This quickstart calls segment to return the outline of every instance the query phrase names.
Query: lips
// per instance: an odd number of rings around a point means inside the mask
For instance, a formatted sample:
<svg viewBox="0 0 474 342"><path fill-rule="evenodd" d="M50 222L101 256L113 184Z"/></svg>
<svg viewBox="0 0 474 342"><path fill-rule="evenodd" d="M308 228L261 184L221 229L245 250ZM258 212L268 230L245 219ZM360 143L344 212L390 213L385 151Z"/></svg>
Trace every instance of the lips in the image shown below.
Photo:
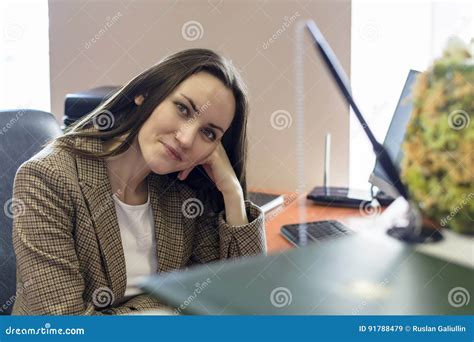
<svg viewBox="0 0 474 342"><path fill-rule="evenodd" d="M182 159L180 154L174 148L169 145L165 144L167 143L162 142L162 143L165 147L168 153L173 159L181 161Z"/></svg>

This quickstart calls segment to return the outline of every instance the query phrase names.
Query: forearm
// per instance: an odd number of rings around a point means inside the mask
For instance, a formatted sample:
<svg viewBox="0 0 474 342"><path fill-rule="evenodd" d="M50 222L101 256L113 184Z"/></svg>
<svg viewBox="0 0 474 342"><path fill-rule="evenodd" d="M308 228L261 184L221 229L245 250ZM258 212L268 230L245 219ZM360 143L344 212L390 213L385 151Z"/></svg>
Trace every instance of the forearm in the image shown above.
<svg viewBox="0 0 474 342"><path fill-rule="evenodd" d="M225 208L217 214L209 215L203 215L198 219L197 224L194 247L189 265L198 263L202 264L220 259L226 259L247 256L258 255L266 252L266 247L264 221L264 215L260 208L249 201L242 201L243 195L236 196L239 200L233 200L231 195L224 195ZM217 228L218 234L215 233ZM243 207L239 207L242 203Z"/></svg>
<svg viewBox="0 0 474 342"><path fill-rule="evenodd" d="M245 206L244 198L242 188L240 186L236 186L233 190L223 194L225 207L225 211L226 221L229 225L234 226L240 226L248 224L248 219L246 211Z"/></svg>

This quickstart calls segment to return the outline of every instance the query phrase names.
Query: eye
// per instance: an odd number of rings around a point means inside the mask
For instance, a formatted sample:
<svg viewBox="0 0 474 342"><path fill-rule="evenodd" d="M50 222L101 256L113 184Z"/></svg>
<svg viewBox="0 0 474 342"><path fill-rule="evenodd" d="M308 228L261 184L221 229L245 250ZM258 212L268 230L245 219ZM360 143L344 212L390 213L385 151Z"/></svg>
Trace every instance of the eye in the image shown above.
<svg viewBox="0 0 474 342"><path fill-rule="evenodd" d="M203 129L203 133L205 134L206 138L207 138L212 141L216 140L217 137L214 131L209 129Z"/></svg>
<svg viewBox="0 0 474 342"><path fill-rule="evenodd" d="M181 103L177 102L175 104L177 108L180 113L181 114L185 116L187 116L189 115L189 111L187 107Z"/></svg>

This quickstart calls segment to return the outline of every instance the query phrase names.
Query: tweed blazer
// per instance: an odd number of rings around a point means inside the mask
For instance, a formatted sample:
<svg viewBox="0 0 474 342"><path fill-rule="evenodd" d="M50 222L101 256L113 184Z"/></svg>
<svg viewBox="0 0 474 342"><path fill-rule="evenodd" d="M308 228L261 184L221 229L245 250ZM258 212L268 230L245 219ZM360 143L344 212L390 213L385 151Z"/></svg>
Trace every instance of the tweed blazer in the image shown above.
<svg viewBox="0 0 474 342"><path fill-rule="evenodd" d="M83 315L128 314L138 310L157 309L164 304L145 293L124 301L127 280L125 261L120 232L105 161L78 156L64 149L50 145L18 168L15 180L13 197L18 209L13 221L13 240L17 263L17 292L12 314L17 315ZM245 201L249 224L240 226L230 226L225 220L225 212L214 213L202 202L204 210L198 210L198 214L184 215L183 204L194 201L195 195L193 190L183 182L152 173L147 177L155 227L156 253L158 264L157 273L167 272L188 267L193 264L210 262L216 260L266 253L263 212L249 201ZM102 143L97 139L80 139L89 151L102 152Z"/></svg>

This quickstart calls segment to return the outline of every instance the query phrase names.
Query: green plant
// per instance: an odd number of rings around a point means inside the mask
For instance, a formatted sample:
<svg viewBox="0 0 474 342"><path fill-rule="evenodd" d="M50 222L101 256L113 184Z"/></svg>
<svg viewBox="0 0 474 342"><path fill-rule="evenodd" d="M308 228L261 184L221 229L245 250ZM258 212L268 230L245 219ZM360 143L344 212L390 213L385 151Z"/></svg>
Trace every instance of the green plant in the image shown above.
<svg viewBox="0 0 474 342"><path fill-rule="evenodd" d="M406 183L413 198L426 218L460 233L474 233L474 190L473 181L474 159L474 125L471 121L474 111L474 38L469 46L454 38L449 41L442 57L435 61L429 69L418 76L413 92L414 108L408 125L403 148L404 154L402 162L402 178Z"/></svg>

